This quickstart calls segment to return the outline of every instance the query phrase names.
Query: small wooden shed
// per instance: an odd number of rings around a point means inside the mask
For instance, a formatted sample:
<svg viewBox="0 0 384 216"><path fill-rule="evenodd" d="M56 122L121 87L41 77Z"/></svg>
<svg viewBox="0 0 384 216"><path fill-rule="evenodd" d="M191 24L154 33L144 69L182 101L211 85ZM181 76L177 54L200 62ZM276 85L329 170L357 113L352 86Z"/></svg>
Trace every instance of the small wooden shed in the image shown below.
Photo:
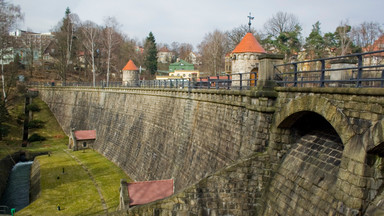
<svg viewBox="0 0 384 216"><path fill-rule="evenodd" d="M78 131L72 130L69 137L69 141L68 148L73 150L74 151L82 150L84 149L93 148L94 143L96 139L96 130L76 130Z"/></svg>

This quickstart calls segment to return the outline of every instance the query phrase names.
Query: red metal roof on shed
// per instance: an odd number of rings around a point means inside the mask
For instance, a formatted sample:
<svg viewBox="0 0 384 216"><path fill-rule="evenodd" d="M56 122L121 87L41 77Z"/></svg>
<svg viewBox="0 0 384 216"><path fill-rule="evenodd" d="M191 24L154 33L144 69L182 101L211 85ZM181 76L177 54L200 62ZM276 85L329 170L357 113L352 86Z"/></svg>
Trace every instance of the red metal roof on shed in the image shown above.
<svg viewBox="0 0 384 216"><path fill-rule="evenodd" d="M145 204L151 202L168 197L169 196L173 195L173 179L168 180L147 181L128 183L128 191L130 199L130 206Z"/></svg>
<svg viewBox="0 0 384 216"><path fill-rule="evenodd" d="M76 131L74 132L76 139L77 140L92 140L96 139L96 130L78 130L80 131Z"/></svg>

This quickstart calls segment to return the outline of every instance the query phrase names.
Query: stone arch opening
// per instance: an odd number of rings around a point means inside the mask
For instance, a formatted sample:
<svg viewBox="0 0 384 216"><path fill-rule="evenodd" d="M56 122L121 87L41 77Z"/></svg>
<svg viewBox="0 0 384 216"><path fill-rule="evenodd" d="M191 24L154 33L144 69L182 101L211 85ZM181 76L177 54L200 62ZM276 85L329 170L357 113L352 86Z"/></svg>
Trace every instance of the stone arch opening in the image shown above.
<svg viewBox="0 0 384 216"><path fill-rule="evenodd" d="M301 111L291 115L282 121L278 127L278 128L287 129L291 130L291 135L295 137L300 137L312 131L320 131L324 133L328 133L339 138L338 134L331 124L323 117L315 112L307 111ZM340 142L342 140L337 140Z"/></svg>
<svg viewBox="0 0 384 216"><path fill-rule="evenodd" d="M269 187L269 191L267 197L267 204L263 215L327 215L331 209L330 206L334 206L337 201L334 197L335 190L339 169L344 148L341 139L336 131L326 119L317 113L310 111L300 111L289 116L280 123L277 128L282 136L280 144L282 159L278 162L279 165Z"/></svg>

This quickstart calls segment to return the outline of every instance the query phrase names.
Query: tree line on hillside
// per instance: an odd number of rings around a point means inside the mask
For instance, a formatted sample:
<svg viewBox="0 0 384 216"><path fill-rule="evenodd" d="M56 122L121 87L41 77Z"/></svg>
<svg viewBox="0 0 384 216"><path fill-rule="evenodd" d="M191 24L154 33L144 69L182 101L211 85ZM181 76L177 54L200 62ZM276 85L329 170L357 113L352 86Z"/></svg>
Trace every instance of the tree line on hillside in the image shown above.
<svg viewBox="0 0 384 216"><path fill-rule="evenodd" d="M43 40L37 41L32 38L33 34L26 34L18 38L18 46L23 46L27 51L24 57L25 65L20 65L16 59L13 67L2 67L2 75L3 99L7 98L6 94L7 80L13 80L11 71L17 71L21 66L30 71L28 79L34 78L33 70L49 70L56 73L58 78L64 83L68 80L72 81L91 82L103 81L108 85L111 81L120 80L120 71L130 58L138 65L143 67L142 76L146 79L153 79L158 67L156 58L158 50L162 47L166 47L174 54L173 62L177 59L184 59L188 61L188 56L195 49L191 44L174 42L169 45L167 44L156 43L155 36L151 31L143 41L132 39L120 31L120 25L114 17L106 17L101 26L92 21L81 21L78 15L72 12L67 8L62 19L57 24L52 31L53 37ZM322 33L320 21L313 24L311 33L306 38L302 34L302 24L294 14L279 11L267 20L262 31L251 28L250 30L268 53L283 54L285 61L297 60L299 52L304 53L300 60L340 55L357 52L361 52L363 48L369 47L383 32L381 24L374 22L364 22L356 26L350 26L347 21L341 21L339 25L334 32ZM206 34L196 48L198 58L196 68L207 75L218 75L224 71L225 63L224 57L227 53L231 52L249 30L248 26L241 25L228 31L214 30ZM16 46L16 42L8 34L22 18L21 8L5 1L0 0L1 8L1 17L7 17L1 24L1 59L3 59L10 47ZM33 54L36 47L40 48L40 60L51 58L50 65L35 64Z"/></svg>
<svg viewBox="0 0 384 216"><path fill-rule="evenodd" d="M251 31L266 51L267 53L284 54L284 62L299 60L306 60L343 55L365 51L372 51L374 41L383 35L383 31L382 24L375 22L362 22L361 24L354 26L349 25L348 21L341 21L334 32L323 33L321 30L321 23L318 21L312 25L312 29L309 35L305 38L302 34L302 25L294 14L283 12L278 12L271 17L264 25L264 30L261 32L251 27ZM199 52L202 60L201 71L209 71L209 74L216 75L224 70L225 63L224 58L227 53L232 51L246 33L249 31L247 25L242 25L229 31L214 30L214 31L205 35L204 39L198 46ZM304 54L299 57L299 53Z"/></svg>

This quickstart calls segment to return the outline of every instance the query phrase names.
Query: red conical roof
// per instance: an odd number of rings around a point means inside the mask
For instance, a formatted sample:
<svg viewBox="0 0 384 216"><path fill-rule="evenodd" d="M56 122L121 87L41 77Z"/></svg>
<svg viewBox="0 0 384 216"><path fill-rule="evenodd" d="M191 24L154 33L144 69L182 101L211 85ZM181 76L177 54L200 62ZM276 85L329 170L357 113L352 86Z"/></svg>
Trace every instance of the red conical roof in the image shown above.
<svg viewBox="0 0 384 216"><path fill-rule="evenodd" d="M132 71L136 71L139 70L132 60L129 60L128 62L123 69L124 70Z"/></svg>
<svg viewBox="0 0 384 216"><path fill-rule="evenodd" d="M233 51L232 53L266 53L266 52L253 35L252 33L247 33L236 47Z"/></svg>

